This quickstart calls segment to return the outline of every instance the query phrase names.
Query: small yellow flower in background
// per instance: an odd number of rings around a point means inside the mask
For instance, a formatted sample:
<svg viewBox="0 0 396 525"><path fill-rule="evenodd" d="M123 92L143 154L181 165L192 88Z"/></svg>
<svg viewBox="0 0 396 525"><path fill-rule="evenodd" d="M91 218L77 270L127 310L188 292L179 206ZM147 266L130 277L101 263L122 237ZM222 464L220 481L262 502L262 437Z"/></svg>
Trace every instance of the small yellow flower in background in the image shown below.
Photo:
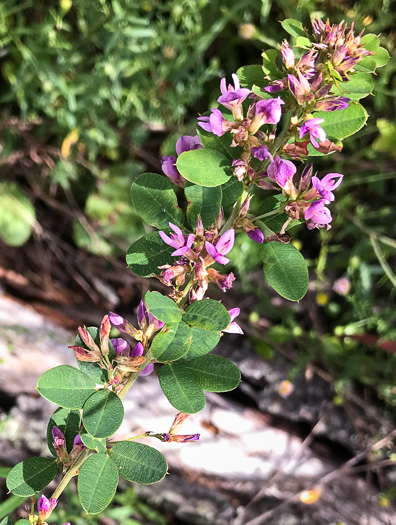
<svg viewBox="0 0 396 525"><path fill-rule="evenodd" d="M291 243L292 243L292 244L297 250L301 251L302 247L302 242L298 239L293 239Z"/></svg>
<svg viewBox="0 0 396 525"><path fill-rule="evenodd" d="M373 17L369 15L365 17L362 21L363 25L366 26L370 25L373 21Z"/></svg>
<svg viewBox="0 0 396 525"><path fill-rule="evenodd" d="M62 10L67 11L69 11L72 6L72 0L60 0L59 4Z"/></svg>
<svg viewBox="0 0 396 525"><path fill-rule="evenodd" d="M286 398L292 393L294 389L294 385L288 380L283 380L278 386L278 392L281 397Z"/></svg>
<svg viewBox="0 0 396 525"><path fill-rule="evenodd" d="M246 24L241 24L239 27L239 36L244 39L252 39L256 31L256 28L254 24L248 23L244 23Z"/></svg>
<svg viewBox="0 0 396 525"><path fill-rule="evenodd" d="M307 505L310 505L316 502L320 499L321 495L321 490L318 488L314 488L316 489L302 491L299 496L299 500L303 503Z"/></svg>
<svg viewBox="0 0 396 525"><path fill-rule="evenodd" d="M75 128L71 131L70 131L63 141L62 144L61 149L62 157L66 159L70 156L71 149L73 145L77 143L79 138L79 133L78 128Z"/></svg>
<svg viewBox="0 0 396 525"><path fill-rule="evenodd" d="M378 496L378 503L380 507L385 508L389 506L390 505L390 501L388 497L385 494L381 493Z"/></svg>
<svg viewBox="0 0 396 525"><path fill-rule="evenodd" d="M316 301L319 306L324 306L328 303L328 299L329 299L327 294L325 293L318 293L316 297Z"/></svg>

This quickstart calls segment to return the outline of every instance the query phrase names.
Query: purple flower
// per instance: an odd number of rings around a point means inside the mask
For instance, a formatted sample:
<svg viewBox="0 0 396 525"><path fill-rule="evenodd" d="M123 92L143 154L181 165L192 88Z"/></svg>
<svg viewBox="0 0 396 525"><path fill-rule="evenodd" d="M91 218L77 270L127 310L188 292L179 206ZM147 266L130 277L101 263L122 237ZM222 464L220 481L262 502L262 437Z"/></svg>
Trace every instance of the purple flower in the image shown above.
<svg viewBox="0 0 396 525"><path fill-rule="evenodd" d="M176 249L171 255L174 256L180 256L184 254L189 251L194 241L195 237L192 233L186 238L179 227L169 222L169 226L173 229L175 233L171 233L170 237L163 232L159 230L159 234L162 240L167 244Z"/></svg>
<svg viewBox="0 0 396 525"><path fill-rule="evenodd" d="M126 333L130 335L135 338L141 338L142 332L136 329L125 319L121 316L113 312L109 312L108 317L112 325L118 330L123 333Z"/></svg>
<svg viewBox="0 0 396 525"><path fill-rule="evenodd" d="M270 163L267 169L268 177L272 180L277 182L281 188L283 188L293 199L297 197L298 192L294 185L293 181L293 177L296 172L296 168L294 164L290 161L282 159L277 155L274 160Z"/></svg>
<svg viewBox="0 0 396 525"><path fill-rule="evenodd" d="M176 143L176 151L177 155L179 155L184 152L190 151L203 148L203 146L200 139L197 135L193 136L186 135L179 138Z"/></svg>
<svg viewBox="0 0 396 525"><path fill-rule="evenodd" d="M263 243L264 241L264 235L260 229L256 226L255 226L253 230L248 230L250 231L245 230L249 238L258 243Z"/></svg>
<svg viewBox="0 0 396 525"><path fill-rule="evenodd" d="M299 131L299 136L301 140L306 134L309 134L310 140L312 144L315 148L319 148L319 143L314 139L318 138L319 142L324 142L326 139L326 133L323 128L320 127L319 124L323 123L325 119L319 118L315 118L307 121L302 125Z"/></svg>
<svg viewBox="0 0 396 525"><path fill-rule="evenodd" d="M61 448L65 445L65 437L63 433L57 426L53 426L51 433L52 433L53 440L53 444L54 448L56 451Z"/></svg>
<svg viewBox="0 0 396 525"><path fill-rule="evenodd" d="M255 105L254 110L254 116L250 125L248 129L250 133L255 134L259 130L262 125L267 124L277 124L280 120L282 112L281 106L285 102L279 97L277 98L271 98L263 100L259 100Z"/></svg>
<svg viewBox="0 0 396 525"><path fill-rule="evenodd" d="M73 445L73 449L79 447L81 450L85 448L85 446L83 442L82 441L80 434L77 434L75 438L74 437Z"/></svg>
<svg viewBox="0 0 396 525"><path fill-rule="evenodd" d="M127 342L124 339L120 338L112 338L111 340L116 356L120 356L124 355L124 356L128 355L129 351L129 346Z"/></svg>
<svg viewBox="0 0 396 525"><path fill-rule="evenodd" d="M313 95L311 92L311 86L306 78L298 71L298 78L290 74L287 75L288 79L289 88L294 97L300 105L304 103L304 102L309 101L313 99Z"/></svg>
<svg viewBox="0 0 396 525"><path fill-rule="evenodd" d="M38 511L40 515L40 519L43 520L47 519L51 514L53 510L56 506L58 501L54 498L49 499L44 495L42 495L38 501L37 505Z"/></svg>
<svg viewBox="0 0 396 525"><path fill-rule="evenodd" d="M144 347L143 347L142 343L138 343L129 353L129 357L133 358L139 356L143 355L144 351ZM151 374L154 368L154 364L152 363L148 365L140 372L140 375L145 376Z"/></svg>
<svg viewBox="0 0 396 525"><path fill-rule="evenodd" d="M256 158L261 161L263 161L268 158L269 154L268 148L266 146L262 145L261 146L255 147L254 147L251 149L252 155Z"/></svg>
<svg viewBox="0 0 396 525"><path fill-rule="evenodd" d="M288 70L294 67L295 63L295 55L289 44L286 39L285 41L284 39L281 46L281 50L282 60Z"/></svg>
<svg viewBox="0 0 396 525"><path fill-rule="evenodd" d="M235 308L231 309L227 312L230 314L231 320L231 321L227 328L223 330L223 332L230 333L234 333L243 334L243 332L240 326L234 321L236 317L240 314L240 308Z"/></svg>
<svg viewBox="0 0 396 525"><path fill-rule="evenodd" d="M199 440L200 436L200 434L185 435L171 435L167 434L168 437L169 435L169 441L177 442L182 443L197 441Z"/></svg>
<svg viewBox="0 0 396 525"><path fill-rule="evenodd" d="M198 117L198 125L206 131L214 134L218 136L221 136L228 131L227 125L220 111L220 110L213 108L211 110L212 112L210 116L206 116Z"/></svg>
<svg viewBox="0 0 396 525"><path fill-rule="evenodd" d="M320 180L316 177L312 177L312 184L322 198L329 202L334 201L335 197L332 191L336 189L341 183L343 179L343 175L336 173L330 173Z"/></svg>
<svg viewBox="0 0 396 525"><path fill-rule="evenodd" d="M288 83L284 81L286 80L276 80L274 81L266 87L263 90L269 93L275 93L284 90L287 84Z"/></svg>
<svg viewBox="0 0 396 525"><path fill-rule="evenodd" d="M314 105L315 110L326 111L335 111L345 109L349 106L350 99L345 97L330 97L324 100L319 101Z"/></svg>
<svg viewBox="0 0 396 525"><path fill-rule="evenodd" d="M247 98L251 91L246 88L240 88L240 82L236 74L231 74L234 81L234 86L229 84L227 89L226 81L226 77L221 80L220 87L222 94L218 99L218 102L233 112L233 115L236 120L241 120L243 116L242 113L242 102Z"/></svg>
<svg viewBox="0 0 396 525"><path fill-rule="evenodd" d="M329 224L332 220L332 218L330 210L324 206L328 203L325 199L320 199L310 204L310 206L306 209L305 214L305 219L313 222L315 227L320 227Z"/></svg>
<svg viewBox="0 0 396 525"><path fill-rule="evenodd" d="M233 229L229 229L219 238L215 246L206 240L205 245L206 250L211 257L217 262L221 264L227 264L229 261L229 259L223 256L231 251L234 245L235 239L235 232Z"/></svg>

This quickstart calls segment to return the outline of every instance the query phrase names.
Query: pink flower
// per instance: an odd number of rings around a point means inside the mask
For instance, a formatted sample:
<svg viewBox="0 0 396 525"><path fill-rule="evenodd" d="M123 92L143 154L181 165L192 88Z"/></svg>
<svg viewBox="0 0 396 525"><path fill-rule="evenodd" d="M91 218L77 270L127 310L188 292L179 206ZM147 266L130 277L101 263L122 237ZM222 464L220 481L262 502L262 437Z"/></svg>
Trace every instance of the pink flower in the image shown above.
<svg viewBox="0 0 396 525"><path fill-rule="evenodd" d="M336 173L330 173L320 180L316 177L312 177L312 184L322 198L330 202L335 200L335 195L331 192L336 189L341 183L343 179L343 175Z"/></svg>
<svg viewBox="0 0 396 525"><path fill-rule="evenodd" d="M234 87L232 84L226 85L226 78L221 79L220 87L222 94L218 99L218 102L233 112L233 115L236 120L240 120L243 118L242 111L242 102L247 98L251 91L246 88L240 88L240 82L236 74L231 74L234 81Z"/></svg>
<svg viewBox="0 0 396 525"><path fill-rule="evenodd" d="M240 326L234 321L236 317L240 314L240 308L236 308L231 309L227 312L230 314L231 320L231 321L227 328L223 330L223 332L230 333L244 334Z"/></svg>
<svg viewBox="0 0 396 525"><path fill-rule="evenodd" d="M56 506L57 504L57 500L53 498L49 499L44 495L42 495L38 501L37 506L39 514L41 520L46 520L51 514L53 510Z"/></svg>
<svg viewBox="0 0 396 525"><path fill-rule="evenodd" d="M330 210L324 206L328 203L325 199L320 199L310 204L310 206L306 209L305 214L305 219L313 222L315 224L311 227L321 227L328 224L332 221L332 218Z"/></svg>
<svg viewBox="0 0 396 525"><path fill-rule="evenodd" d="M296 168L294 164L290 161L282 159L277 155L274 160L270 163L267 169L267 174L270 179L277 182L282 189L287 193L294 199L298 196L298 192L293 182L293 178L296 172Z"/></svg>
<svg viewBox="0 0 396 525"><path fill-rule="evenodd" d="M324 142L326 139L326 133L323 128L320 127L319 124L323 123L325 119L319 118L315 118L306 121L301 127L299 131L299 136L301 140L306 134L309 134L310 140L312 144L315 148L319 148L319 144L315 139L319 139L319 142Z"/></svg>
<svg viewBox="0 0 396 525"><path fill-rule="evenodd" d="M173 229L175 233L171 233L170 237L163 232L159 230L159 235L164 242L172 247L177 249L170 255L175 256L180 256L188 252L194 241L195 237L192 233L186 238L179 227L169 222L169 226Z"/></svg>
<svg viewBox="0 0 396 525"><path fill-rule="evenodd" d="M250 133L255 134L259 130L262 125L267 124L277 124L280 120L282 112L281 106L285 102L279 97L277 98L271 98L263 100L259 100L254 107L254 115L251 123L248 129Z"/></svg>
<svg viewBox="0 0 396 525"><path fill-rule="evenodd" d="M205 245L206 250L211 257L217 262L221 264L227 264L229 261L229 259L223 256L231 251L234 245L235 239L235 232L233 229L229 229L219 238L215 246L211 243L206 240Z"/></svg>

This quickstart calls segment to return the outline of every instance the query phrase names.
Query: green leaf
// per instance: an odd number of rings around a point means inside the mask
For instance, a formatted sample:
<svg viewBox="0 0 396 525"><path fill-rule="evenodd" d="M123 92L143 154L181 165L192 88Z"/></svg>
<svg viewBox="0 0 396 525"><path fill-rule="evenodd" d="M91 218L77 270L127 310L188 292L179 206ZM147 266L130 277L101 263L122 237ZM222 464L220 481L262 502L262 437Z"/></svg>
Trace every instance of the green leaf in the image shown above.
<svg viewBox="0 0 396 525"><path fill-rule="evenodd" d="M81 504L84 510L91 514L97 514L105 509L114 497L118 483L119 475L117 466L112 462L107 454L98 453L91 456L85 461L80 469L78 477L78 491Z"/></svg>
<svg viewBox="0 0 396 525"><path fill-rule="evenodd" d="M0 523L0 525L15 525L14 516L6 516ZM26 519L28 525L32 525ZM14 497L16 496L11 496Z"/></svg>
<svg viewBox="0 0 396 525"><path fill-rule="evenodd" d="M0 467L0 478L6 478L9 473L12 469L12 467Z"/></svg>
<svg viewBox="0 0 396 525"><path fill-rule="evenodd" d="M108 390L102 389L91 395L84 404L82 417L85 429L93 436L99 438L105 438L111 436L120 426L123 420L124 414L124 410L122 402L116 394Z"/></svg>
<svg viewBox="0 0 396 525"><path fill-rule="evenodd" d="M375 51L378 49L379 45L379 39L377 35L368 33L368 34L363 35L360 41L360 45L366 49L370 51Z"/></svg>
<svg viewBox="0 0 396 525"><path fill-rule="evenodd" d="M307 34L303 27L301 22L297 20L293 19L286 19L280 22L284 30L296 38L300 36L303 37L307 37Z"/></svg>
<svg viewBox="0 0 396 525"><path fill-rule="evenodd" d="M302 48L306 49L312 47L312 43L311 43L310 39L305 36L298 36L296 39L296 46Z"/></svg>
<svg viewBox="0 0 396 525"><path fill-rule="evenodd" d="M80 429L80 420L81 422L80 412L76 410L72 410L64 408L58 408L53 414L47 426L47 442L50 452L56 457L56 453L53 444L52 428L55 426L59 428L63 433L65 437L67 451L70 453L73 447L73 442Z"/></svg>
<svg viewBox="0 0 396 525"><path fill-rule="evenodd" d="M192 371L204 390L212 392L225 392L235 389L239 384L241 380L241 374L237 366L227 359L217 355L209 354L196 359L187 361L183 361L183 365Z"/></svg>
<svg viewBox="0 0 396 525"><path fill-rule="evenodd" d="M164 243L159 234L158 231L143 236L130 246L126 256L126 261L132 272L141 277L148 277L152 275L159 275L161 271L158 267L169 263L172 259L171 253L176 249Z"/></svg>
<svg viewBox="0 0 396 525"><path fill-rule="evenodd" d="M14 525L31 525L31 522L25 519L19 519L21 520L17 520Z"/></svg>
<svg viewBox="0 0 396 525"><path fill-rule="evenodd" d="M85 431L82 431L80 434L81 439L84 445L88 448L92 450L96 450L97 452L102 453L106 452L106 438L97 438Z"/></svg>
<svg viewBox="0 0 396 525"><path fill-rule="evenodd" d="M194 229L199 215L201 217L204 227L207 228L213 224L219 213L222 200L222 192L221 187L207 187L192 185L185 188L185 195L188 202L187 211L186 213L188 222L191 228Z"/></svg>
<svg viewBox="0 0 396 525"><path fill-rule="evenodd" d="M152 484L161 480L166 475L168 467L166 460L162 454L152 447L140 443L123 441L115 444L111 450L110 455L111 460L117 465L120 474L129 481L144 484Z"/></svg>
<svg viewBox="0 0 396 525"><path fill-rule="evenodd" d="M335 139L343 139L355 133L362 128L366 121L367 121L368 115L365 109L358 103L354 103L347 108L342 110L331 112L327 112L319 111L314 113L314 118L322 118L326 121L321 126L326 132L327 136L330 140Z"/></svg>
<svg viewBox="0 0 396 525"><path fill-rule="evenodd" d="M231 177L226 183L221 186L222 192L222 205L224 209L225 209L235 204L235 203L243 192L243 183L235 177Z"/></svg>
<svg viewBox="0 0 396 525"><path fill-rule="evenodd" d="M185 367L182 362L178 362L164 365L160 368L158 376L161 388L170 403L179 411L190 414L198 412L204 408L205 404L205 398L202 387L196 378L194 373Z"/></svg>
<svg viewBox="0 0 396 525"><path fill-rule="evenodd" d="M152 173L146 173L139 176L133 183L131 189L131 197L132 203L138 213L145 222L160 229L169 227L169 223L180 225L183 219L183 214L178 205L174 187L166 178L160 175Z"/></svg>
<svg viewBox="0 0 396 525"><path fill-rule="evenodd" d="M346 82L339 83L339 87L333 86L332 91L337 95L341 96L345 96L353 100L358 100L367 96L372 93L374 86L374 82L371 75L368 73L357 73L352 76L350 81ZM346 108L345 110L337 111L333 113L341 113L350 108ZM350 107L354 107L356 105L352 104ZM342 137L336 137L339 138L344 138Z"/></svg>
<svg viewBox="0 0 396 525"><path fill-rule="evenodd" d="M274 49L270 49L262 53L263 63L262 69L265 75L269 77L272 81L276 79L281 78L281 73L276 65L276 60L279 55L279 51Z"/></svg>
<svg viewBox="0 0 396 525"><path fill-rule="evenodd" d="M265 243L261 246L261 257L264 263L264 273L268 282L277 292L281 296L292 301L298 301L306 294L308 287L308 270L304 259L300 252L291 244L284 244L277 242Z"/></svg>
<svg viewBox="0 0 396 525"><path fill-rule="evenodd" d="M221 153L212 149L198 149L184 152L177 158L177 168L184 178L193 183L201 186L210 187L214 187L219 186L228 181L231 174L231 160Z"/></svg>
<svg viewBox="0 0 396 525"><path fill-rule="evenodd" d="M13 495L11 495L0 504L0 519L7 515L11 513L15 510L22 505L26 498ZM14 521L11 516L8 517L12 520L7 523L7 518L1 521L0 520L0 525L10 523L10 525L14 525ZM29 525L31 525L29 521Z"/></svg>
<svg viewBox="0 0 396 525"><path fill-rule="evenodd" d="M263 204L262 204L257 213L257 217L271 212L279 208L281 204L285 202L285 197L281 194L276 194L264 200ZM273 232L279 233L285 223L289 218L286 213L281 213L279 214L275 214L271 216L260 219L263 224ZM286 231L301 223L302 221L293 219L287 226L285 231Z"/></svg>
<svg viewBox="0 0 396 525"><path fill-rule="evenodd" d="M29 199L20 190L16 184L12 183L0 183L0 239L10 246L19 246L25 243L29 238L36 220L35 209Z"/></svg>
<svg viewBox="0 0 396 525"><path fill-rule="evenodd" d="M145 302L149 310L153 316L159 320L164 322L168 324L180 322L182 315L179 309L173 300L168 297L164 296L158 292L147 292L145 296Z"/></svg>
<svg viewBox="0 0 396 525"><path fill-rule="evenodd" d="M255 85L262 88L268 86L268 81L264 78L263 69L261 65L250 65L239 68L236 73L240 81L242 87L251 89L253 85ZM270 97L269 93L267 98L271 98Z"/></svg>
<svg viewBox="0 0 396 525"><path fill-rule="evenodd" d="M229 158L230 163L236 158L240 157L242 150L240 147L231 148L232 136L227 133L221 136L218 136L212 133L199 128L197 131L199 137L205 149L214 150L225 156Z"/></svg>
<svg viewBox="0 0 396 525"><path fill-rule="evenodd" d="M356 71L368 73L373 73L377 67L375 59L371 56L370 56L363 58L354 68Z"/></svg>
<svg viewBox="0 0 396 525"><path fill-rule="evenodd" d="M40 491L50 483L54 478L57 472L57 468L53 459L40 457L33 457L19 463L12 469L7 478L6 484L9 491L18 496L25 497L31 496Z"/></svg>
<svg viewBox="0 0 396 525"><path fill-rule="evenodd" d="M186 323L193 327L197 327L209 331L217 332L226 328L230 323L230 316L227 310L220 302L210 299L206 299L204 300L195 302L186 309L183 319Z"/></svg>
<svg viewBox="0 0 396 525"><path fill-rule="evenodd" d="M389 53L385 48L379 47L376 51L374 55L371 57L375 60L377 68L385 66L389 61L390 57Z"/></svg>
<svg viewBox="0 0 396 525"><path fill-rule="evenodd" d="M89 376L77 369L68 365L62 365L51 369L46 372L39 378L37 386L38 391L43 397L64 408L79 409L83 406L86 400L95 390L95 381Z"/></svg>
<svg viewBox="0 0 396 525"><path fill-rule="evenodd" d="M179 323L166 325L154 338L151 346L151 350L155 359L160 362L175 361L184 356L188 351L190 346L192 334L191 330L187 324L182 321Z"/></svg>
<svg viewBox="0 0 396 525"><path fill-rule="evenodd" d="M185 358L192 359L200 357L208 353L217 345L219 341L221 336L221 332L212 332L201 329L202 328L192 327L192 335L191 344L188 353L183 357Z"/></svg>

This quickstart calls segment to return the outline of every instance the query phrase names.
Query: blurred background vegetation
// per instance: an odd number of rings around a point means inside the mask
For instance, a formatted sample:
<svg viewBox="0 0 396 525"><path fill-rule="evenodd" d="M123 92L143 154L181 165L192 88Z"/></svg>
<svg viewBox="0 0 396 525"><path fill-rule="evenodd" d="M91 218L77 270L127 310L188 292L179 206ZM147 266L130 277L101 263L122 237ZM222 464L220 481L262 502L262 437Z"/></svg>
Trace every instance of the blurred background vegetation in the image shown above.
<svg viewBox="0 0 396 525"><path fill-rule="evenodd" d="M394 59L378 73L373 94L362 101L370 116L367 126L345 143L343 152L314 162L320 173L337 172L346 175L332 209L334 220L331 231L309 232L303 225L291 230L293 242L309 261L311 289L299 306L275 297L264 282L256 245L242 235L233 258L238 261L238 281L233 290L241 299L244 329L263 358L271 359L279 344L292 343L296 371L314 362L333 383L338 402L343 403L343 391L351 385L365 392L365 398L380 404L390 419L396 416L396 336L395 313L396 208L394 203L396 170L396 120L395 5L391 0L334 1L288 0L3 0L0 4L0 279L7 292L54 305L77 303L93 305L102 312L121 301L123 308L136 304L141 295L126 293L114 275L125 268L124 255L129 246L146 231L129 203L129 190L132 180L143 171L160 172L160 155L172 153L179 134L194 134L197 115L212 107L219 93L220 78L230 75L243 65L259 63L262 49L275 48L287 36L277 21L290 17L300 19L307 28L313 15L335 22L355 20L355 31L380 34L380 43ZM348 278L351 289L343 296L333 290L335 279Z"/></svg>

